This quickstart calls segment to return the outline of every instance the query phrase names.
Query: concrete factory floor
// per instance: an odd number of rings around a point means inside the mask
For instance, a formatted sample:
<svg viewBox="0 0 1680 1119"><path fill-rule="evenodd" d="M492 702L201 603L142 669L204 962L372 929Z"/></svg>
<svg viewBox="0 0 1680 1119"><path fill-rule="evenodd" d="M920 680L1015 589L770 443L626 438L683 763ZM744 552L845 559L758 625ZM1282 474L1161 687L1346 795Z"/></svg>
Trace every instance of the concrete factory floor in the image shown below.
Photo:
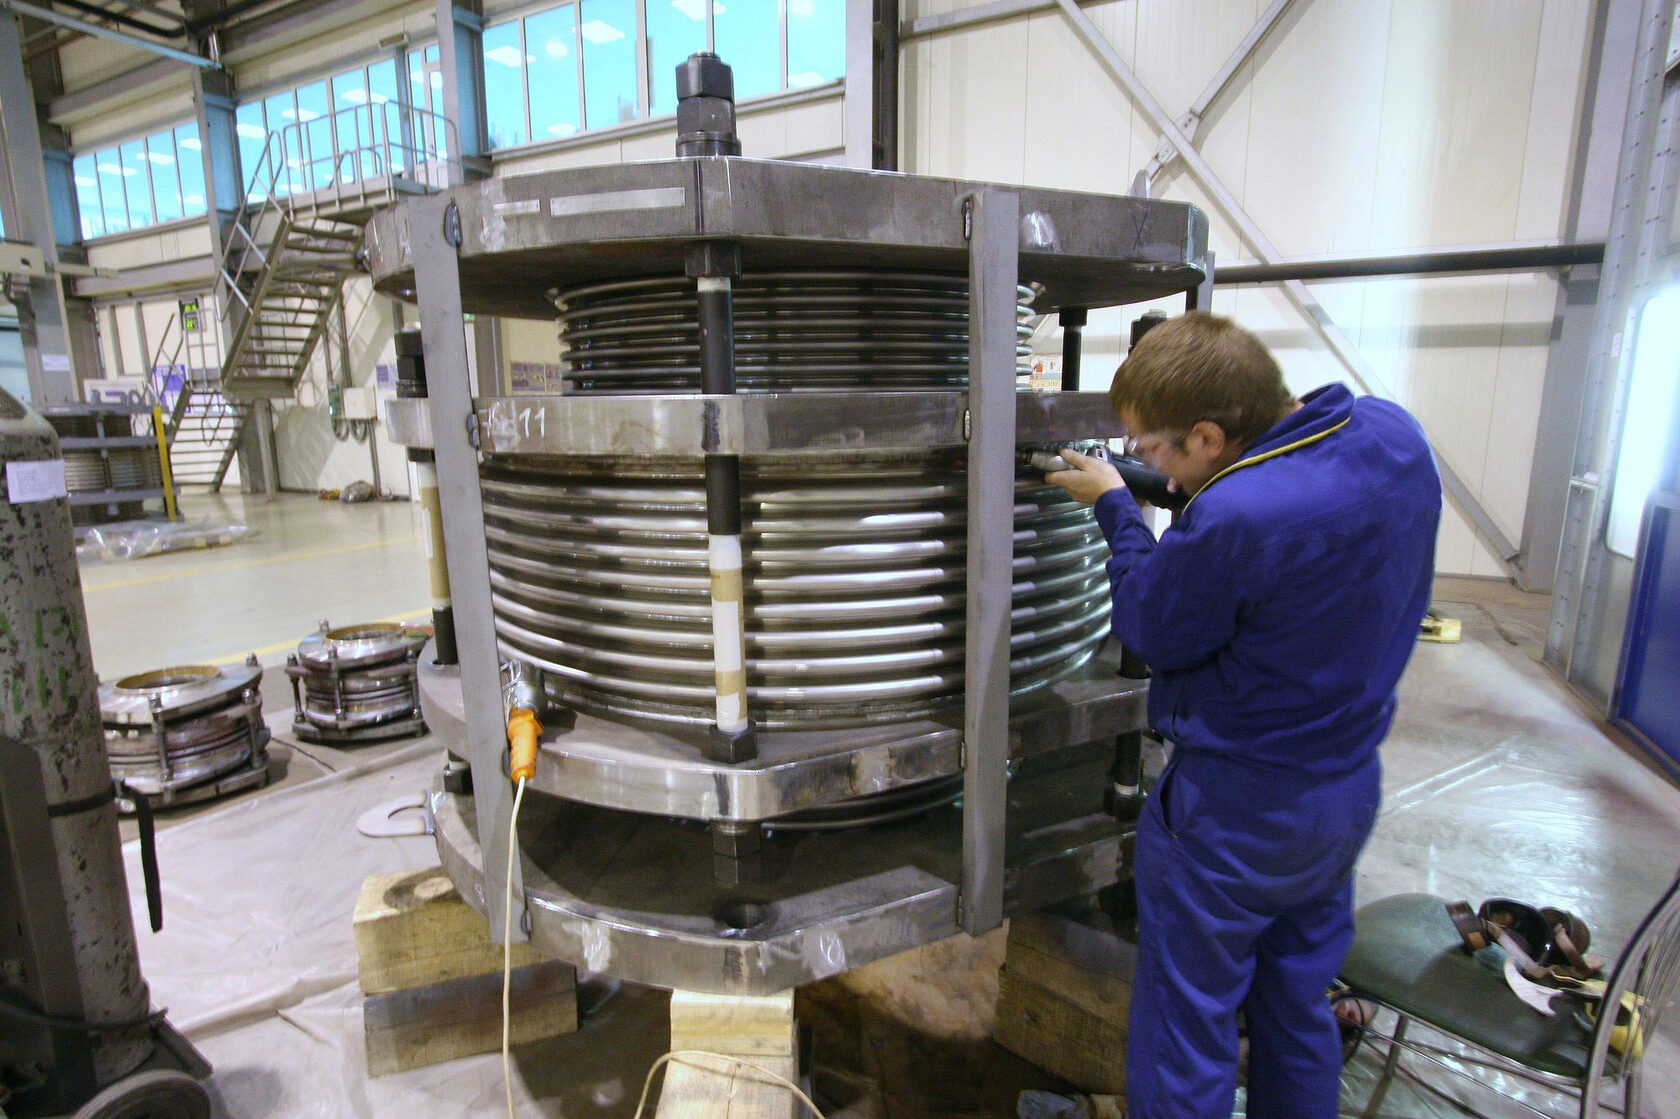
<svg viewBox="0 0 1680 1119"><path fill-rule="evenodd" d="M298 744L291 735L291 690L276 665L324 617L336 624L429 617L414 507L406 504L342 505L288 494L276 501L188 496L188 517L249 525L255 533L227 547L82 566L94 655L102 679L171 665L262 658L276 786L161 814L165 932L139 935L154 998L218 1066L211 1083L220 1115L249 1119L297 1116L502 1114L500 1064L493 1055L369 1081L361 1077L360 1008L349 929L354 893L363 875L435 862L427 838L366 841L352 827L358 811L423 783L436 755L424 738L339 751ZM1619 944L1674 873L1680 858L1680 788L1587 709L1538 660L1550 600L1491 581L1446 578L1438 581L1436 605L1464 623L1462 644L1420 644L1403 685L1399 719L1387 746L1385 807L1358 873L1361 900L1416 890L1472 900L1504 895L1571 909L1591 923L1597 944ZM874 1056L847 1074L876 1092L832 1115L1012 1115L1015 1091L1058 1084L985 1039L997 956L995 936L985 951L954 950L971 972L922 976L928 987L981 992L967 1004L979 1029L947 1052L936 1039L867 1040ZM647 1067L666 1048L661 994L591 979L581 991L582 1032L515 1051L521 1116L630 1116ZM1680 1119L1680 1021L1671 1013L1648 1053L1645 1116ZM1383 1115L1450 1114L1404 1086L1391 1093ZM1348 1072L1348 1108L1356 1113L1372 1080L1370 1057ZM828 1042L820 1023L815 1050L820 1069ZM1484 1097L1477 1104L1492 1115L1511 1114Z"/></svg>

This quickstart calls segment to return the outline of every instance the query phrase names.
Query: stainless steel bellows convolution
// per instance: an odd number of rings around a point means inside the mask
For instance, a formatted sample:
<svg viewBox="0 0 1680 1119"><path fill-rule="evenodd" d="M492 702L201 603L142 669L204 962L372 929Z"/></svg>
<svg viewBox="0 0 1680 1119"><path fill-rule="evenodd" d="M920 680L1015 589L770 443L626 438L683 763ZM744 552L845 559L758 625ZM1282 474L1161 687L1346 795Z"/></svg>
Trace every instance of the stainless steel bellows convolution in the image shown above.
<svg viewBox="0 0 1680 1119"><path fill-rule="evenodd" d="M746 643L749 705L765 728L845 727L924 717L962 701L966 500L960 453L940 451L814 463L767 461L742 470L743 549L747 557ZM553 699L577 710L702 725L712 720L714 693L704 480L695 462L639 459L615 465L574 459L529 466L489 460L482 479L492 589L500 651L545 670ZM1011 671L1014 691L1024 691L1070 673L1092 654L1106 631L1107 597L1101 538L1088 510L1025 478L1017 485Z"/></svg>

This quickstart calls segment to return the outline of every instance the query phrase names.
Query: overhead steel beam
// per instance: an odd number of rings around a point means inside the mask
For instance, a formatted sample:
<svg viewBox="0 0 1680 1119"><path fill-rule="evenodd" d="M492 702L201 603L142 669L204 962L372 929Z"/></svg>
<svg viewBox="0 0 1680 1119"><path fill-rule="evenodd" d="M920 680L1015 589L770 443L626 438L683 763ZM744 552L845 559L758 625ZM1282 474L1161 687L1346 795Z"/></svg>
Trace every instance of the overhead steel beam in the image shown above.
<svg viewBox="0 0 1680 1119"><path fill-rule="evenodd" d="M87 16L123 25L148 34L174 38L186 36L185 28L178 23L174 26L161 26L138 19L121 12L104 9L85 0L56 0L61 4Z"/></svg>
<svg viewBox="0 0 1680 1119"><path fill-rule="evenodd" d="M220 69L219 64L212 60L147 39L60 13L54 10L17 0L0 0L0 7L88 35L103 38L150 51L185 64Z"/></svg>
<svg viewBox="0 0 1680 1119"><path fill-rule="evenodd" d="M1056 0L1075 32L1150 121L1177 150L1190 173L1265 264L1281 264L1285 258L1198 151L1189 136L1165 110L1074 0ZM1377 391L1382 384L1356 347L1300 281L1287 281L1281 289L1364 392L1390 397L1393 393ZM1455 471L1437 452L1436 459L1444 490L1477 535L1509 568L1518 551Z"/></svg>
<svg viewBox="0 0 1680 1119"><path fill-rule="evenodd" d="M77 298L106 300L171 291L187 292L202 289L214 281L218 258L202 255L162 263L121 269L112 274L99 274L77 277L73 282L73 293Z"/></svg>
<svg viewBox="0 0 1680 1119"><path fill-rule="evenodd" d="M164 19L180 21L182 18L181 13L171 11L158 4L149 3L145 0L123 0L126 7L138 10L145 11ZM183 34L187 29L183 21Z"/></svg>
<svg viewBox="0 0 1680 1119"><path fill-rule="evenodd" d="M183 73L170 59L156 58L90 85L51 99L46 104L46 118L53 123L60 123L104 106L112 100L134 94L156 84L168 81Z"/></svg>
<svg viewBox="0 0 1680 1119"><path fill-rule="evenodd" d="M318 33L354 19L367 5L367 0L309 0L303 3L293 3L255 14L225 27L219 20L230 19L229 12L242 12L253 5L236 6L216 16L188 20L189 29L199 31L215 27L221 44L223 58L233 64L289 42L314 30Z"/></svg>

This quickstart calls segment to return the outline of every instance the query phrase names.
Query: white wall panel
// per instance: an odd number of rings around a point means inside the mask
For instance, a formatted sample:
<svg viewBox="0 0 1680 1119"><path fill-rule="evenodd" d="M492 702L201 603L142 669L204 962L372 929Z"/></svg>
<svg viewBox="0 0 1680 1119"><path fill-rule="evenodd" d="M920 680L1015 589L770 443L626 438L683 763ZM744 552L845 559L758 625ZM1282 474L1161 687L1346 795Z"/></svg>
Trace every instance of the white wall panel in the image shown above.
<svg viewBox="0 0 1680 1119"><path fill-rule="evenodd" d="M163 227L105 238L88 247L88 262L91 266L121 270L204 256L210 252L211 246L209 228L202 221Z"/></svg>
<svg viewBox="0 0 1680 1119"><path fill-rule="evenodd" d="M328 371L338 369L341 354L336 315L328 333L322 337L293 401L276 402L276 447L282 488L295 490L340 489L356 480L373 481L369 443L351 437L339 438L334 432L327 406ZM395 366L394 328L389 299L374 293L369 279L359 277L349 280L344 287L348 326L350 381L355 388L377 387L377 366ZM400 497L409 491L405 449L390 443L382 424L376 426L372 438L378 451L382 486Z"/></svg>
<svg viewBox="0 0 1680 1119"><path fill-rule="evenodd" d="M1026 108L1020 177L1006 177L1026 184L1116 193L1124 192L1139 167L1135 113L1127 97L1107 76L1059 13L1048 13L1014 25L1023 48ZM1134 21L1119 19L1118 5L1110 4L1089 12L1111 39L1129 51L1133 40ZM1143 136L1141 142L1150 143L1153 137Z"/></svg>
<svg viewBox="0 0 1680 1119"><path fill-rule="evenodd" d="M1559 215L1566 212L1570 184L1567 170L1576 142L1576 120L1585 90L1586 69L1582 49L1593 29L1592 5L1574 0L1547 0L1541 19L1535 57L1533 92L1527 124L1523 169L1513 235L1520 240L1553 238L1559 234Z"/></svg>
<svg viewBox="0 0 1680 1119"><path fill-rule="evenodd" d="M1448 0L1411 0L1392 9L1372 231L1373 246L1403 248L1418 245L1447 245L1504 240L1514 237L1517 195L1522 179L1538 47L1540 8L1529 0L1465 3Z"/></svg>
<svg viewBox="0 0 1680 1119"><path fill-rule="evenodd" d="M1249 164L1239 197L1275 245L1289 257L1361 251L1369 247L1381 114L1390 4L1384 0L1298 0L1286 21L1260 46L1251 86Z"/></svg>
<svg viewBox="0 0 1680 1119"><path fill-rule="evenodd" d="M900 92L907 100L902 166L909 171L950 177L1018 183L1023 179L1026 129L1046 123L1027 114L1027 67L1022 64L1023 26L1008 22L911 42L903 52ZM1078 103L1072 96L1063 102L1076 109ZM1071 112L1064 118L1077 122L1077 112Z"/></svg>
<svg viewBox="0 0 1680 1119"><path fill-rule="evenodd" d="M1154 96L1175 118L1195 101L1209 81L1258 18L1262 5L1258 0L1231 0L1219 3L1185 3L1181 0L1134 0L1107 6L1114 15L1129 19L1134 25L1134 44L1121 53Z"/></svg>
<svg viewBox="0 0 1680 1119"><path fill-rule="evenodd" d="M435 4L425 0L364 0L353 9L322 15L288 35L259 40L257 46L235 50L225 56L241 94L312 81L364 56L383 52L379 42L404 34L414 43L436 42Z"/></svg>
<svg viewBox="0 0 1680 1119"><path fill-rule="evenodd" d="M843 99L837 90L834 97L792 105L772 112L741 113L738 122L738 133L742 142L744 155L756 158L797 159L832 153L844 148L843 125ZM671 137L661 157L668 157L674 153L674 129Z"/></svg>
<svg viewBox="0 0 1680 1119"><path fill-rule="evenodd" d="M1573 0L1298 0L1210 112L1200 136L1201 153L1270 240L1289 258L1556 238L1562 230L1590 27L1590 5ZM1515 540L1521 533L1555 290L1549 276L1477 277L1321 282L1310 290L1358 347L1380 385L1411 409L1502 530ZM929 174L1008 178L1012 137L1027 154L1016 182L1121 192L1155 148L1155 135L1054 12L913 41L904 49L906 167ZM1266 5L1258 0L1122 0L1085 9L1170 114L1188 107ZM1276 288L1217 291L1214 308L1253 326L1276 350L1292 386L1300 391L1345 375L1341 367ZM1156 178L1155 195L1196 202L1212 219L1211 243L1225 265L1255 256L1181 165ZM1440 569L1495 574L1502 568L1454 513L1442 525ZM1113 364L1126 326L1142 307L1094 315L1086 337L1092 370ZM909 15L925 16L952 6L928 2ZM1004 103L1018 89L1024 114Z"/></svg>

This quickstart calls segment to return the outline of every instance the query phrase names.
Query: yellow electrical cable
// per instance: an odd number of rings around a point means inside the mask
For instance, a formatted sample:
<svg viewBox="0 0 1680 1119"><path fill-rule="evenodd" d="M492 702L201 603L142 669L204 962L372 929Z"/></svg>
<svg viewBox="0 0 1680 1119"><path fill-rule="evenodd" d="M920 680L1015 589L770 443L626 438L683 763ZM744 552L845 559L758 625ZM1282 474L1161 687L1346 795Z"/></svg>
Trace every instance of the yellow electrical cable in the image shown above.
<svg viewBox="0 0 1680 1119"><path fill-rule="evenodd" d="M660 1068L668 1062L686 1063L694 1067L713 1072L725 1071L696 1062L695 1057L727 1062L730 1066L739 1066L753 1070L771 1082L786 1088L818 1119L825 1119L824 1115L811 1098L792 1081L754 1062L730 1055L698 1050L677 1050L666 1053L656 1060L649 1070L635 1114L633 1119L642 1119L654 1077Z"/></svg>
<svg viewBox="0 0 1680 1119"><path fill-rule="evenodd" d="M508 1119L515 1119L513 1096L511 1082L510 1041L511 933L511 920L513 896L512 882L517 850L517 820L526 783L525 776L518 779L510 821L504 896L504 966L502 996L502 1060Z"/></svg>

